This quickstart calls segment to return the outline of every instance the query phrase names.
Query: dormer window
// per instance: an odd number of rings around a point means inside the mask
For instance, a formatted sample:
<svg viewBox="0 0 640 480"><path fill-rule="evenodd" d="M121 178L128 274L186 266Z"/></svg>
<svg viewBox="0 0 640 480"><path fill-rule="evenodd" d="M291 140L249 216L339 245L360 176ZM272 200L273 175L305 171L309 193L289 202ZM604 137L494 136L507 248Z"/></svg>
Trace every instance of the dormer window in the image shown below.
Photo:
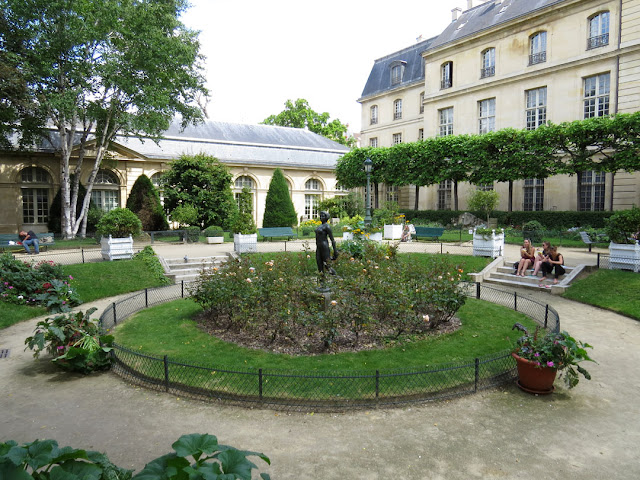
<svg viewBox="0 0 640 480"><path fill-rule="evenodd" d="M402 61L396 61L391 64L391 85L396 85L401 83L403 78L404 70L406 62Z"/></svg>
<svg viewBox="0 0 640 480"><path fill-rule="evenodd" d="M589 36L587 44L587 49L592 49L608 45L609 43L609 20L610 15L608 11L604 11L593 16L589 20Z"/></svg>
<svg viewBox="0 0 640 480"><path fill-rule="evenodd" d="M453 62L445 62L441 67L441 89L446 89L452 87L453 75Z"/></svg>
<svg viewBox="0 0 640 480"><path fill-rule="evenodd" d="M530 46L529 65L532 65L546 62L547 32L543 31L535 34L530 37Z"/></svg>

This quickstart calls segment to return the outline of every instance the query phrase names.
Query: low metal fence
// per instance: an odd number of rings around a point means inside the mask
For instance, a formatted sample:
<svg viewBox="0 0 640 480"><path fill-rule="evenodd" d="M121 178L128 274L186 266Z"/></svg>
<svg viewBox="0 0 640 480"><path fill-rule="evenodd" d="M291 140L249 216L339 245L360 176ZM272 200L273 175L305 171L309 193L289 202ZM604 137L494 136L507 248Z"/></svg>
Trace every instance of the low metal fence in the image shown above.
<svg viewBox="0 0 640 480"><path fill-rule="evenodd" d="M217 365L190 365L175 361L166 356L142 354L116 344L112 352L114 361L113 370L130 381L150 388L194 398L240 405L283 409L328 411L396 405L442 399L469 394L516 379L515 362L507 350L463 361L410 369L345 371L320 374L299 371L295 372L263 368L248 368L224 365L224 359ZM560 320L557 311L551 307L529 298L478 283L469 283L464 286L467 296L492 302L519 311L541 326L553 331L560 331ZM170 286L145 290L113 304L102 313L100 322L103 329L111 329L131 315L154 305L189 296L187 284L183 283Z"/></svg>

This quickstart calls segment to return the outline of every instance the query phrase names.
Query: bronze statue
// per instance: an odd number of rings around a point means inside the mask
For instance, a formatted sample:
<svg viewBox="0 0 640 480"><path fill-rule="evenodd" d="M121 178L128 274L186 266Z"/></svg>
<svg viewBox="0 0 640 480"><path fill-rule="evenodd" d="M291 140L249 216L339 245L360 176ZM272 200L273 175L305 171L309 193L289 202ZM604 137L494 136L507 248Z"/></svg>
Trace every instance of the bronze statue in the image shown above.
<svg viewBox="0 0 640 480"><path fill-rule="evenodd" d="M335 240L330 226L327 222L329 218L329 213L323 210L320 214L321 225L317 227L315 231L316 239L316 259L319 272L324 274L325 270L331 274L336 275L335 270L331 267L330 262L337 259L338 253ZM329 244L329 239L331 240L333 251L333 257L331 254Z"/></svg>

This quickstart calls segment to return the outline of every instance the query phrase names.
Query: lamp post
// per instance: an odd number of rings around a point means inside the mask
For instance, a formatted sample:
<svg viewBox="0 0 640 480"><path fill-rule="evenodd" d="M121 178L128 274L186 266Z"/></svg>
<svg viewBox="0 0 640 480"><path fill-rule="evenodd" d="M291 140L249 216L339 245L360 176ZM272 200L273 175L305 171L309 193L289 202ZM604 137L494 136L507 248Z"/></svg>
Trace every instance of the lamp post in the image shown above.
<svg viewBox="0 0 640 480"><path fill-rule="evenodd" d="M366 190L366 194L365 215L364 222L365 226L370 226L372 221L371 214L371 206L370 183L370 177L372 169L373 163L371 159L367 158L364 163L364 167L366 174L367 179Z"/></svg>

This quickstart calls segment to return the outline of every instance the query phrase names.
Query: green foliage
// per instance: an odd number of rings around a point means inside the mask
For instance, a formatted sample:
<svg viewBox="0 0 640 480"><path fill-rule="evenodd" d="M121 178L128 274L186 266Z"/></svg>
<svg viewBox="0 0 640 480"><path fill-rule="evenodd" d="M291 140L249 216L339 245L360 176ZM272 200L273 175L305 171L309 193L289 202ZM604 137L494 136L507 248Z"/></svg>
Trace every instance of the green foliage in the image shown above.
<svg viewBox="0 0 640 480"><path fill-rule="evenodd" d="M47 227L50 232L61 233L62 231L61 223L62 207L62 200L61 189L59 189L56 194L51 203L49 211L49 215L47 223ZM88 213L87 232L94 232L97 224L104 212L96 206L92 199ZM82 203L86 195L86 188L80 183L78 183L78 202L76 208L76 215L80 214L82 207ZM74 184L74 176L71 174L71 183Z"/></svg>
<svg viewBox="0 0 640 480"><path fill-rule="evenodd" d="M265 204L265 210L263 218L263 227L275 227L294 226L298 224L297 215L291 199L287 182L281 170L277 167L274 171L267 194Z"/></svg>
<svg viewBox="0 0 640 480"><path fill-rule="evenodd" d="M479 211L486 215L487 223L491 214L499 204L499 194L493 190L488 191L474 190L470 196L468 202L469 209L475 211Z"/></svg>
<svg viewBox="0 0 640 480"><path fill-rule="evenodd" d="M257 228L253 219L253 196L250 190L245 186L239 196L238 203L238 212L235 217L231 226L232 233L243 234L251 234L256 233Z"/></svg>
<svg viewBox="0 0 640 480"><path fill-rule="evenodd" d="M193 225L198 223L199 219L198 217L199 215L197 208L193 205L189 203L178 205L178 206L172 210L170 215L172 221L176 222L183 228L187 226Z"/></svg>
<svg viewBox="0 0 640 480"><path fill-rule="evenodd" d="M10 439L7 443L0 443L0 478L20 480L44 480L77 479L82 478L96 480L131 480L131 471L116 466L102 453L68 447L59 448L58 443L54 440L38 440L20 445Z"/></svg>
<svg viewBox="0 0 640 480"><path fill-rule="evenodd" d="M631 210L616 211L608 220L606 230L611 241L615 243L626 244L633 244L637 240L636 236L640 230L640 208L634 206Z"/></svg>
<svg viewBox="0 0 640 480"><path fill-rule="evenodd" d="M164 174L165 185L164 204L166 212L170 212L180 205L191 204L197 209L197 220L190 225L197 224L201 227L214 224L228 228L237 211L235 200L231 188L232 176L227 167L213 157L201 153L196 155L183 155L178 159L171 162L169 171Z"/></svg>
<svg viewBox="0 0 640 480"><path fill-rule="evenodd" d="M62 369L80 372L85 374L110 368L111 360L109 353L112 349L113 337L108 335L101 335L97 321L91 319L90 316L97 308L91 308L85 313L81 312L69 313L46 319L37 323L34 335L26 339L25 343L29 349L34 350L35 359L45 350L55 357L52 361Z"/></svg>
<svg viewBox="0 0 640 480"><path fill-rule="evenodd" d="M163 231L169 228L166 216L161 203L159 195L155 187L147 176L143 174L138 177L132 187L131 192L127 200L126 207L135 213L142 222L142 229L146 231Z"/></svg>
<svg viewBox="0 0 640 480"><path fill-rule="evenodd" d="M405 216L400 214L398 204L395 202L384 202L381 208L374 210L372 216L372 223L377 226L396 224L404 224Z"/></svg>
<svg viewBox="0 0 640 480"><path fill-rule="evenodd" d="M65 276L62 266L56 264L52 261L42 261L36 264L15 260L9 253L0 255L0 299L5 302L21 305L43 305L51 312L69 311L71 307L77 306L82 302L69 283L73 278Z"/></svg>
<svg viewBox="0 0 640 480"><path fill-rule="evenodd" d="M574 388L579 382L579 373L583 375L587 380L591 379L590 373L578 364L584 361L594 362L587 353L586 348L593 348L589 344L581 342L572 337L565 331L558 333L541 331L537 327L534 333L526 332L517 342L514 351L520 357L536 363L540 367L548 367L558 369L564 377L565 382L568 388Z"/></svg>
<svg viewBox="0 0 640 480"><path fill-rule="evenodd" d="M94 451L90 451L68 447L60 448L55 440L38 440L20 445L11 440L5 443L0 443L0 478L20 480L58 480L67 479L108 480L131 480L133 471L124 469L111 463L107 456ZM177 441L172 444L173 452L154 459L132 478L139 480L251 480L253 470L258 467L246 457L257 456L270 465L270 459L262 453L236 449L235 447L219 444L215 436L208 434L194 434L182 435ZM260 479L269 480L271 476L261 472Z"/></svg>
<svg viewBox="0 0 640 480"><path fill-rule="evenodd" d="M145 134L154 138L166 130L174 117L180 117L184 126L202 116L196 100L206 93L197 33L186 28L179 19L188 5L184 1L140 2L129 0L105 0L98 2L69 2L61 0L35 0L26 3L20 0L0 0L0 10L10 28L3 29L3 45L10 45L9 55L2 55L8 71L17 75L23 108L12 110L20 114L14 120L21 137L28 138L49 123L61 137L51 145L57 146L63 174L61 180L63 192L72 189L69 176L71 155L87 159L89 150L97 152L94 162L80 162L80 168L92 168L100 165L109 146L117 134ZM66 237L76 236L84 211L76 218L76 204L72 204L64 217L71 218L61 226Z"/></svg>
<svg viewBox="0 0 640 480"><path fill-rule="evenodd" d="M331 218L340 218L351 217L358 215L364 216L365 212L364 205L364 199L359 195L353 192L351 192L346 195L340 195L322 200L319 204L319 211L328 211Z"/></svg>
<svg viewBox="0 0 640 480"><path fill-rule="evenodd" d="M462 270L451 264L445 257L432 258L425 269L406 268L395 260L395 248L371 242L352 242L362 250L340 255L333 266L340 275L325 279L332 288L331 308L323 309L316 290L317 275L314 262L309 252L277 257L266 262L252 263L251 258L243 258L201 276L191 290L192 298L205 309L208 321L217 328L253 333L267 345L279 338L295 338L295 342L311 352L331 348L339 340L356 344L363 335L376 345L381 345L384 338L398 336L405 333L422 334L449 320L464 303L465 299L460 282ZM345 250L350 247L343 242Z"/></svg>
<svg viewBox="0 0 640 480"><path fill-rule="evenodd" d="M146 266L150 274L159 285L166 285L170 283L169 278L164 275L164 270L155 252L151 246L145 246L142 250L134 255L134 260L141 260Z"/></svg>
<svg viewBox="0 0 640 480"><path fill-rule="evenodd" d="M273 125L305 129L330 139L343 145L352 146L356 143L354 137L347 137L347 133L348 125L344 125L337 119L329 121L330 116L328 112L318 113L311 109L306 99L297 99L294 104L289 98L285 103L285 110L276 115L272 115L266 118L262 123L268 125Z"/></svg>
<svg viewBox="0 0 640 480"><path fill-rule="evenodd" d="M204 231L204 235L207 237L220 237L224 236L224 232L221 226L208 226Z"/></svg>
<svg viewBox="0 0 640 480"><path fill-rule="evenodd" d="M111 236L115 238L124 238L130 236L136 236L140 234L142 229L142 224L139 218L130 210L126 208L115 208L104 215L100 220L97 226L97 233L103 236Z"/></svg>
<svg viewBox="0 0 640 480"><path fill-rule="evenodd" d="M186 233L187 241L190 243L197 243L199 240L200 235L201 231L200 227L195 226L193 227L187 227L186 229Z"/></svg>
<svg viewBox="0 0 640 480"><path fill-rule="evenodd" d="M532 243L537 243L541 241L545 230L542 224L536 220L532 220L527 222L522 225L522 231L523 239L530 239Z"/></svg>

